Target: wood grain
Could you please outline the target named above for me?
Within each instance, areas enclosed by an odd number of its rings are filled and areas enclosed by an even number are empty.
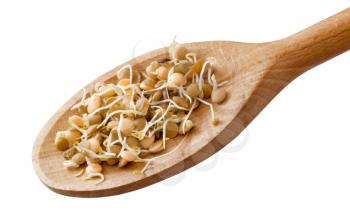
[[[63,105],[52,117],[42,129],[34,143],[32,158],[35,171],[42,182],[53,191],[65,195],[81,197],[98,197],[124,193],[147,186],[165,179],[189,168],[214,154],[235,138],[285,86],[301,74],[315,66],[329,59],[350,49],[350,9],[347,9],[313,26],[287,38],[273,42],[256,44],[225,41],[214,41],[184,44],[189,50],[198,53],[199,57],[215,57],[217,61],[215,68],[218,80],[228,80],[229,84],[225,87],[229,95],[224,103],[216,106],[215,110],[221,121],[217,127],[211,127],[209,109],[202,105],[192,115],[196,127],[186,137],[178,137],[170,141],[165,153],[170,152],[167,156],[157,159],[143,175],[135,175],[131,172],[143,164],[130,166],[124,169],[108,166],[104,167],[105,181],[97,186],[92,182],[87,182],[73,176],[78,171],[68,171],[62,165],[63,160],[62,153],[56,149],[53,143],[56,131],[67,129],[67,118],[72,114],[70,107],[80,100],[81,90]],[[167,54],[167,49],[159,49],[133,59],[121,65],[101,76],[86,86],[89,91],[96,82],[113,82],[117,69],[126,64],[131,64],[137,70],[141,70],[152,61],[163,57]]]

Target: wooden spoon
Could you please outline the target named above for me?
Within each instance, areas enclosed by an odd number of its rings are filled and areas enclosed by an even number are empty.
[[[35,142],[32,156],[34,168],[41,181],[52,190],[61,194],[80,197],[95,197],[119,194],[138,189],[152,184],[174,175],[191,167],[214,154],[235,138],[284,87],[301,74],[329,59],[350,49],[350,8],[349,8],[309,28],[284,39],[267,43],[243,43],[227,41],[214,41],[184,44],[191,51],[197,53],[199,57],[215,57],[217,61],[216,68],[216,75],[219,80],[228,80],[229,83],[226,88],[228,95],[226,100],[223,104],[215,106],[216,113],[221,121],[218,126],[211,126],[209,109],[203,105],[192,115],[196,127],[185,137],[178,137],[170,141],[167,147],[168,154],[155,160],[143,175],[135,175],[132,171],[143,166],[145,164],[136,164],[123,169],[110,166],[104,167],[105,181],[96,186],[93,181],[84,181],[74,176],[78,171],[67,171],[62,164],[63,160],[62,153],[55,148],[54,141],[55,133],[68,127],[67,118],[73,114],[69,108],[81,99],[81,92],[77,93],[58,110],[42,129]],[[153,60],[159,59],[167,55],[167,49],[163,48],[143,55],[133,59],[101,76],[86,86],[86,90],[91,90],[96,82],[115,81],[116,71],[125,64],[131,64],[137,70],[142,69]]]

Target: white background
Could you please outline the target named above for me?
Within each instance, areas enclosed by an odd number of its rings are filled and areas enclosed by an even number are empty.
[[[239,1],[129,1],[122,1],[45,1],[0,1],[0,26],[1,156],[0,213],[1,223],[23,222],[28,223],[124,223],[128,222],[175,223],[350,223],[350,144],[349,140],[350,112],[350,54],[346,53],[306,73],[291,84],[256,118],[245,132],[214,158],[171,179],[131,193],[111,197],[92,199],[70,198],[52,192],[42,185],[32,169],[31,158],[32,145],[37,133],[51,115],[72,95],[84,85],[106,71],[131,58],[136,42],[136,55],[169,43],[176,34],[179,42],[190,42],[208,40],[230,40],[252,42],[269,41],[285,37],[350,6],[348,0],[260,1],[243,0]],[[244,147],[236,147],[242,143]]]

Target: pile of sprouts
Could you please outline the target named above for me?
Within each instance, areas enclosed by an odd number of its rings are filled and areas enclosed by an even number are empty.
[[[133,171],[137,174],[143,174],[153,160],[157,158],[153,155],[164,151],[169,140],[180,135],[186,135],[195,125],[191,118],[193,112],[201,103],[210,108],[211,116],[211,121],[214,126],[220,121],[215,117],[214,104],[219,104],[225,100],[226,92],[223,86],[225,82],[217,83],[213,68],[214,58],[197,58],[196,54],[188,51],[185,47],[173,41],[169,49],[169,56],[150,63],[144,71],[134,71],[131,65],[126,65],[116,72],[117,81],[113,83],[97,83],[89,94],[84,88],[81,100],[71,108],[76,114],[68,118],[69,128],[56,133],[55,142],[57,149],[63,151],[64,161],[62,165],[68,169],[83,167],[76,176],[83,176],[84,180],[99,178],[97,184],[104,181],[103,168],[102,163],[112,166],[116,165],[121,168],[136,162],[145,163],[142,170]]]

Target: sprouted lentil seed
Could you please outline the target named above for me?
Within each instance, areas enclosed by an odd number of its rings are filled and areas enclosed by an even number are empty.
[[[187,135],[196,124],[189,118],[193,112],[201,103],[210,108],[212,124],[216,125],[220,121],[215,117],[213,104],[223,103],[227,95],[223,86],[225,82],[219,84],[216,80],[213,67],[214,58],[197,58],[196,54],[188,51],[185,47],[173,41],[169,49],[169,56],[150,63],[143,72],[134,71],[131,65],[124,66],[116,74],[117,82],[108,84],[98,83],[94,86],[94,90],[89,93],[84,89],[82,99],[71,108],[78,113],[68,118],[69,129],[57,132],[55,142],[57,149],[62,151],[65,159],[63,165],[67,168],[77,168],[86,164],[76,176],[84,175],[84,180],[99,178],[99,184],[104,180],[102,162],[112,166],[116,165],[121,168],[132,162],[145,162],[144,168],[133,173],[144,173],[155,157],[146,159],[146,156],[159,153],[165,150],[167,141],[180,135]]]

